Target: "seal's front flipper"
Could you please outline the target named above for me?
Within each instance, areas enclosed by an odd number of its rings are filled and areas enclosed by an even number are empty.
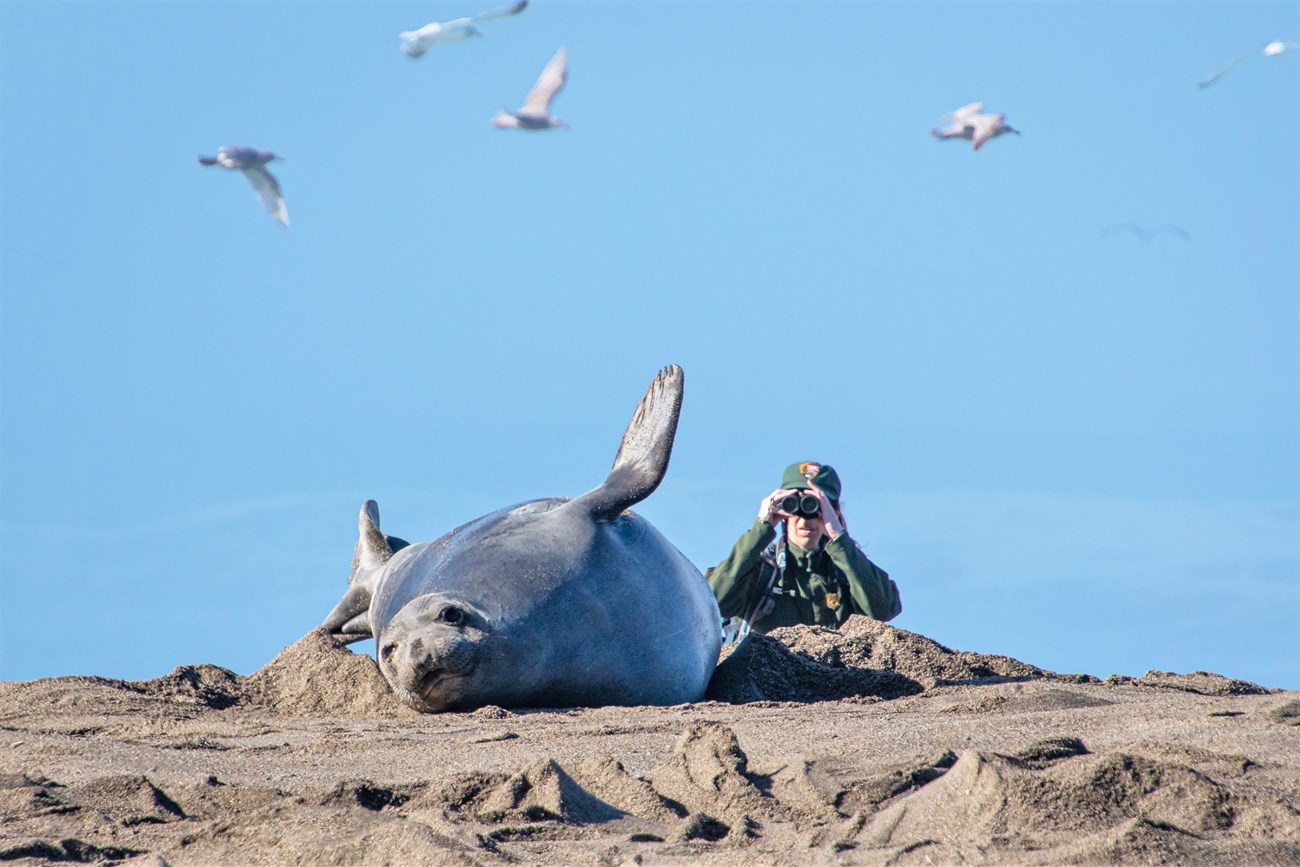
[[[378,506],[374,500],[367,500],[362,506],[359,517],[359,538],[354,551],[354,556],[348,581],[349,589],[322,625],[337,639],[347,644],[373,637],[369,618],[369,607],[378,576],[384,566],[396,551],[408,546],[407,542],[397,537],[387,536],[380,531]]]
[[[342,599],[326,619],[323,625],[335,639],[347,644],[372,637],[369,621],[369,605],[372,595],[371,589],[359,585],[350,587]]]
[[[678,365],[669,365],[660,372],[638,405],[624,435],[610,473],[602,485],[572,501],[573,507],[586,508],[596,520],[614,520],[627,508],[649,496],[659,485],[666,472],[675,436],[683,395],[684,373]]]

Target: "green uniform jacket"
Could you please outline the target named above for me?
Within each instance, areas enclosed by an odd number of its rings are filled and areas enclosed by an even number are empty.
[[[754,629],[763,632],[779,627],[804,624],[838,627],[853,613],[888,622],[902,611],[897,587],[887,574],[868,559],[846,532],[836,539],[827,541],[819,551],[808,552],[788,544],[783,584],[787,592],[768,595],[773,603],[772,611],[753,624]],[[772,565],[765,566],[764,552],[775,537],[776,529],[761,519],[740,537],[729,556],[705,574],[724,619],[743,615],[763,594]]]

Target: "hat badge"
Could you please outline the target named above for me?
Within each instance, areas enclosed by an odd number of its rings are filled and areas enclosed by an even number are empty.
[[[805,479],[812,480],[821,470],[821,466],[813,462],[804,462],[799,465],[799,472]]]

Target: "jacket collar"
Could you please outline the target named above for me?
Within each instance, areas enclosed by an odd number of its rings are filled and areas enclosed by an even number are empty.
[[[824,535],[816,550],[808,551],[787,540],[787,555],[790,561],[804,571],[809,571],[809,567],[818,561],[823,553],[824,547],[827,540]]]

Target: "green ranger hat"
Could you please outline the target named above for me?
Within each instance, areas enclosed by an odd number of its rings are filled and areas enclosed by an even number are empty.
[[[824,492],[833,503],[838,503],[841,491],[841,483],[838,475],[832,466],[806,461],[793,464],[786,468],[783,474],[780,487],[784,489],[810,489],[809,479]]]

